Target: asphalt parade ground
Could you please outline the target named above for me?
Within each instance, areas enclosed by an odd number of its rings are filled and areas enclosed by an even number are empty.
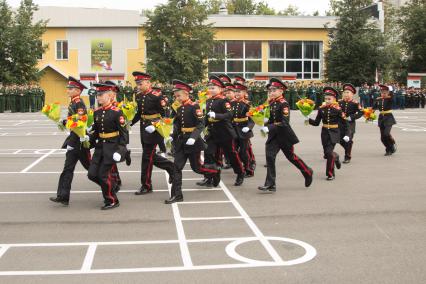
[[[165,172],[154,167],[153,179],[154,193],[144,196],[132,194],[139,188],[141,151],[138,124],[131,132],[132,166],[119,165],[123,186],[118,195],[121,206],[113,210],[101,211],[103,203],[100,188],[89,180],[81,165],[77,166],[72,187],[70,206],[66,207],[50,202],[48,198],[56,195],[57,182],[64,163],[64,150],[59,149],[66,136],[40,113],[0,113],[0,283],[322,283],[426,283],[426,241],[426,111],[421,109],[394,111],[398,124],[391,130],[398,144],[397,154],[385,158],[377,125],[358,120],[352,162],[337,170],[335,181],[326,181],[319,127],[305,126],[300,112],[291,112],[291,124],[301,141],[294,150],[315,171],[313,185],[306,190],[302,175],[287,161],[281,152],[277,158],[277,193],[261,193],[256,187],[263,184],[266,175],[264,147],[264,139],[257,128],[253,142],[257,163],[255,177],[246,180],[241,188],[233,186],[235,177],[231,170],[224,170],[220,187],[208,189],[194,185],[201,177],[190,170],[188,164],[183,174],[184,202],[172,205],[163,204],[170,190]],[[343,157],[343,148],[337,145],[336,150]]]

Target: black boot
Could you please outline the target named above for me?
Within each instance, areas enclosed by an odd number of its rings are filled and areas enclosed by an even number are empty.
[[[336,168],[339,169],[341,168],[341,164],[340,159],[339,157],[336,157],[335,164],[336,164]]]
[[[107,204],[102,207],[101,206],[101,210],[107,210],[112,209],[118,207],[119,207],[119,203],[117,200],[117,202],[109,204]]]
[[[313,179],[313,171],[312,169],[308,169],[310,170],[310,175],[306,175],[304,176],[305,178],[305,187],[309,187],[312,183]]]
[[[276,186],[274,185],[265,185],[263,186],[259,186],[258,189],[262,191],[270,191],[275,192],[276,190]]]
[[[218,187],[220,183],[221,179],[221,173],[220,169],[218,169],[218,173],[212,177],[212,183],[213,187]]]
[[[234,184],[235,186],[239,186],[243,184],[244,178],[244,173],[241,173],[240,175],[239,173]]]
[[[177,202],[182,202],[184,200],[182,195],[178,196],[174,196],[164,201],[165,204],[171,204]]]
[[[49,200],[56,203],[60,203],[66,206],[70,205],[69,204],[69,200],[64,199],[60,197],[50,197]]]
[[[135,192],[135,195],[144,195],[150,193],[154,192],[153,191],[151,187],[151,189],[148,189],[142,186],[139,190]]]

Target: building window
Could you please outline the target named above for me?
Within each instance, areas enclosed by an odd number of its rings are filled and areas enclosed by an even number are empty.
[[[322,42],[312,41],[270,41],[269,44],[268,72],[280,72],[297,73],[297,79],[321,79],[321,74],[320,67],[322,59]]]
[[[213,58],[210,58],[208,67],[209,75],[216,75],[224,73],[228,74],[230,77],[243,76],[248,79],[253,78],[255,72],[261,72],[262,56],[261,41],[216,41],[215,44]]]
[[[59,60],[68,60],[68,41],[66,40],[59,40],[57,41],[56,42],[56,59]]]

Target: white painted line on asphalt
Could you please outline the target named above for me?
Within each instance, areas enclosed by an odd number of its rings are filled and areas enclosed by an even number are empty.
[[[30,121],[25,120],[20,122],[19,122],[13,125],[14,126],[18,126],[28,122]],[[12,127],[11,129],[13,129]]]
[[[85,258],[83,263],[81,269],[82,272],[86,272],[91,270],[92,265],[94,258],[97,246],[96,244],[90,244],[87,250]]]
[[[57,150],[50,150],[50,151],[42,156],[31,164],[21,171],[21,173],[25,173],[27,172],[36,165],[40,162],[46,158],[51,154]]]
[[[0,190],[0,195],[27,195],[48,194],[55,194],[58,192],[56,191],[13,191],[1,192]],[[196,189],[182,189],[182,191],[187,192],[208,191],[220,191],[223,189],[217,188],[200,188]],[[80,194],[86,194],[101,193],[101,191],[99,190],[72,190],[71,193]],[[169,190],[167,189],[156,189],[152,191],[154,192],[152,193],[160,192],[169,192]],[[133,193],[137,190],[120,190],[119,193]]]
[[[220,185],[221,187],[228,198],[233,204],[239,213],[244,219],[257,238],[259,239],[261,243],[265,248],[272,258],[276,263],[283,263],[283,261],[279,254],[277,252],[263,234],[257,226],[238,202],[223,182],[221,180]]]
[[[15,155],[21,152],[23,150],[16,150],[16,151],[11,154],[14,154]]]
[[[179,242],[180,252],[181,250],[181,255],[184,266],[188,268],[193,267],[193,265],[188,245],[183,226],[182,219],[180,215],[179,209],[176,203],[172,203],[174,204],[171,204],[174,218]],[[169,196],[171,196],[171,185],[168,183]],[[166,179],[168,182],[169,176],[167,172],[165,172],[165,173]]]
[[[244,217],[242,216],[226,216],[222,217],[197,217],[191,218],[181,218],[182,221],[200,221],[217,220],[223,220],[240,219],[244,219]]]
[[[216,204],[227,203],[231,203],[231,201],[227,200],[220,200],[216,201],[189,201],[179,202],[178,205],[193,204]]]
[[[3,256],[10,247],[9,245],[1,245],[0,250],[0,258]]]

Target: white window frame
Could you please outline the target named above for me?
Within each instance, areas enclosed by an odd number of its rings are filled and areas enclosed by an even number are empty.
[[[302,77],[296,80],[321,80],[323,74],[322,70],[323,54],[323,41],[314,41],[292,40],[286,40],[284,41],[273,41],[276,42],[280,42],[283,44],[284,52],[284,58],[270,58],[270,41],[268,41],[268,52],[267,56],[268,60],[268,68],[269,66],[269,61],[280,61],[284,63],[284,71],[286,74],[287,70],[286,62],[295,61],[302,61],[302,69],[301,71]],[[287,42],[302,42],[302,54],[301,58],[295,59],[287,59]],[[304,59],[305,47],[305,42],[319,42],[319,59]],[[305,61],[311,61],[311,71],[305,73],[311,73],[311,79],[305,79],[304,64]],[[319,62],[319,68],[318,72],[313,72],[313,62]],[[318,73],[319,78],[313,78],[314,73]],[[298,71],[294,73],[299,73]],[[272,71],[267,70],[270,72]]]
[[[69,41],[66,39],[59,39],[55,41],[55,57],[57,61],[68,61],[69,59]],[[67,42],[67,59],[63,58],[63,52],[62,54],[63,46],[63,42]],[[58,58],[58,49],[57,51],[58,46],[58,42],[61,42],[61,52],[62,58]]]

